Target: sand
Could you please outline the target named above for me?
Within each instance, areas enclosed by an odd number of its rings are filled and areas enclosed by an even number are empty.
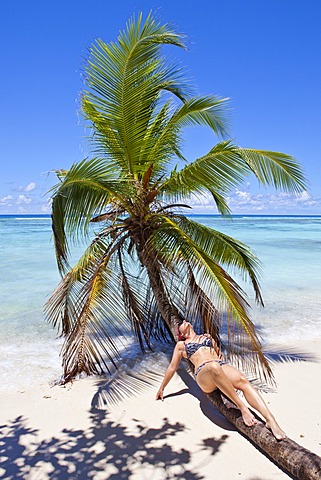
[[[154,400],[160,378],[156,378],[154,384],[142,390],[139,385],[129,384],[129,390],[122,400],[107,395],[106,379],[85,378],[66,386],[51,386],[47,383],[5,395],[0,395],[0,419],[1,431],[0,478],[36,480],[57,479],[61,480],[86,479],[98,480],[109,479],[151,480],[166,479],[274,480],[291,478],[261,453],[223,418],[217,412],[186,372],[183,364],[166,389],[164,402]],[[321,352],[321,339],[298,344],[273,346],[273,350],[278,352],[291,351],[292,357],[299,357],[300,361],[275,362],[274,371],[278,386],[276,392],[263,394],[265,399],[281,426],[293,440],[321,456]],[[160,362],[159,368],[163,372],[164,362]],[[107,403],[103,405],[101,399],[107,399]]]

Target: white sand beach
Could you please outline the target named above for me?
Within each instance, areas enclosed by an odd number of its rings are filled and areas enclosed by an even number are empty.
[[[166,389],[164,402],[155,401],[156,384],[138,392],[133,391],[120,401],[108,403],[104,408],[97,408],[97,392],[104,392],[105,379],[86,378],[65,386],[51,386],[46,384],[0,396],[1,451],[0,478],[36,480],[55,479],[91,479],[96,480],[111,479],[152,480],[178,478],[196,480],[218,478],[222,480],[273,480],[291,478],[268,459],[221,417],[189,376],[185,374],[183,365]],[[280,352],[287,349],[308,361],[276,363],[274,367],[275,376],[278,384],[277,392],[264,394],[265,399],[282,427],[291,439],[321,456],[321,339],[303,343],[274,347]]]

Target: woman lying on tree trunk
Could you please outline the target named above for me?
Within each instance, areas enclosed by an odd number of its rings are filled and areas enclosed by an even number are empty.
[[[204,393],[212,393],[217,387],[240,409],[244,423],[250,427],[257,423],[255,418],[242,400],[237,395],[236,390],[241,390],[249,404],[265,418],[266,423],[266,427],[270,429],[277,440],[285,439],[286,435],[279,426],[263,399],[246,378],[240,371],[223,361],[223,356],[215,341],[209,334],[197,335],[189,322],[185,321],[178,327],[178,336],[179,340],[174,350],[171,362],[165,373],[164,378],[156,396],[156,400],[160,399],[163,400],[163,395],[164,389],[171,379],[176,371],[182,358],[187,358],[192,362],[195,368],[195,378],[197,383]]]

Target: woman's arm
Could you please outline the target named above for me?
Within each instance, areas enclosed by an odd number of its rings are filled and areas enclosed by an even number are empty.
[[[159,399],[163,400],[163,393],[166,386],[172,378],[174,375],[179,365],[182,358],[184,349],[183,350],[182,343],[184,342],[178,342],[175,347],[172,358],[170,364],[165,373],[164,378],[158,391],[156,395],[156,400],[160,400]]]

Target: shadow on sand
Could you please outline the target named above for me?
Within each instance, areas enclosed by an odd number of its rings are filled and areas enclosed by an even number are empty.
[[[186,448],[175,448],[169,444],[169,438],[189,428],[180,422],[173,423],[164,417],[160,428],[150,428],[137,419],[133,419],[134,427],[129,428],[111,419],[106,411],[98,408],[99,398],[103,397],[103,403],[109,401],[116,402],[125,396],[139,395],[139,388],[154,387],[160,380],[161,372],[153,372],[153,376],[147,373],[147,377],[135,374],[133,378],[129,374],[111,389],[113,395],[108,395],[108,388],[113,384],[100,379],[97,385],[97,393],[93,399],[90,411],[91,425],[87,430],[64,429],[58,438],[39,440],[37,430],[28,425],[28,420],[20,416],[6,425],[0,426],[0,478],[11,480],[21,479],[32,480],[49,478],[53,480],[80,480],[90,478],[94,480],[126,480],[139,473],[139,468],[148,469],[152,479],[155,469],[161,469],[163,479],[179,478],[189,480],[204,480],[204,476],[191,467],[191,452]],[[190,394],[198,398],[201,410],[210,420],[225,430],[234,430],[233,426],[219,414],[185,369],[181,368],[178,372],[187,387],[166,397]],[[295,361],[318,361],[314,357],[301,352],[276,350],[266,353],[273,362]],[[215,455],[227,439],[229,435],[223,435],[219,438],[211,438],[203,439],[199,449],[208,452],[209,456]],[[128,387],[117,396],[117,388],[121,389],[124,382]]]
[[[0,469],[0,478],[8,480],[25,479],[32,480],[49,478],[53,480],[71,480],[94,479],[124,480],[132,478],[133,473],[139,476],[139,468],[143,468],[146,477],[146,468],[152,478],[159,468],[162,473],[162,478],[166,479],[179,478],[189,480],[201,480],[205,478],[190,467],[191,453],[187,448],[174,448],[168,443],[169,438],[183,431],[186,427],[180,423],[172,423],[164,417],[161,428],[149,428],[137,419],[133,419],[134,425],[131,430],[117,422],[109,420],[106,412],[91,407],[91,427],[85,430],[64,429],[58,438],[54,437],[41,441],[37,440],[37,430],[29,427],[27,419],[18,417],[7,425],[1,426],[0,449],[1,464]],[[201,446],[201,450],[207,450],[209,455],[214,455],[225,441],[228,436],[222,435],[219,439],[212,438],[204,439]]]

